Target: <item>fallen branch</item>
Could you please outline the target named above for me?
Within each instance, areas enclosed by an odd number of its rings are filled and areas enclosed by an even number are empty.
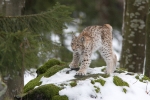
[[[147,81],[146,90],[145,92],[148,94],[150,93],[150,89],[148,92],[147,86],[148,88],[148,83]]]

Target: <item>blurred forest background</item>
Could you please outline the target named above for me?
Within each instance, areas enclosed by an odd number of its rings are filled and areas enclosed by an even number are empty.
[[[32,14],[37,13],[51,9],[52,5],[53,7],[55,3],[58,2],[61,4],[69,6],[72,8],[73,8],[73,13],[72,11],[71,17],[74,18],[74,22],[68,24],[68,31],[66,30],[67,31],[64,30],[62,34],[58,33],[53,34],[52,37],[53,38],[58,42],[56,43],[60,43],[61,46],[58,50],[53,56],[62,60],[66,62],[70,62],[72,58],[72,53],[70,47],[70,42],[72,41],[69,41],[71,37],[71,32],[78,33],[80,33],[82,30],[84,28],[91,25],[102,25],[108,23],[112,25],[114,29],[113,35],[116,40],[116,42],[119,42],[119,45],[118,45],[114,48],[116,51],[116,52],[120,53],[120,52],[121,44],[121,37],[117,35],[120,34],[121,34],[122,23],[123,11],[123,0],[45,0],[44,2],[40,0],[26,0],[25,5],[25,6],[22,10],[22,14]],[[97,53],[93,59],[91,66],[92,67],[97,66],[101,66],[106,64],[103,61],[103,59],[98,59],[101,58],[99,53]],[[116,47],[119,46],[120,46],[120,47]]]
[[[50,58],[56,58],[61,60],[65,62],[71,62],[72,56],[72,52],[70,44],[71,40],[72,34],[78,35],[85,27],[92,25],[102,25],[108,23],[113,27],[113,46],[118,58],[120,61],[120,66],[125,68],[131,72],[142,73],[149,77],[150,77],[150,27],[150,0],[43,0],[0,0],[0,100],[4,97],[7,100],[13,100],[14,95],[22,92],[24,84],[24,72],[33,68],[37,68]],[[105,62],[101,58],[100,54],[96,52],[92,57],[92,62],[90,66],[92,67],[105,65]]]
[[[62,30],[62,32],[54,32],[56,33],[49,32],[48,38],[54,43],[58,46],[54,47],[52,44],[51,47],[54,48],[49,51],[54,53],[50,55],[46,54],[48,55],[46,60],[53,57],[60,59],[66,62],[70,62],[72,58],[72,53],[70,47],[71,32],[79,34],[83,29],[84,28],[91,25],[102,25],[107,23],[112,25],[112,26],[114,30],[113,35],[116,40],[117,38],[117,43],[119,40],[119,45],[118,45],[114,48],[116,52],[120,53],[120,50],[117,49],[117,46],[120,46],[119,49],[121,48],[121,39],[119,35],[117,34],[121,34],[121,30],[123,13],[123,0],[91,0],[44,0],[44,2],[41,0],[18,0],[11,0],[9,1],[1,0],[1,14],[6,16],[10,16],[27,15],[40,13],[46,11],[50,9],[58,2],[63,5],[65,5],[71,7],[70,9],[73,9],[71,15],[69,15],[73,18],[73,22],[69,23],[67,23],[68,30]],[[102,59],[98,59],[96,58],[101,58],[100,54],[96,53],[94,58],[95,58],[90,67],[95,66],[100,66],[105,65],[105,64]],[[40,63],[41,65],[44,61],[45,63],[45,58],[39,58]],[[102,60],[101,62],[98,60]]]

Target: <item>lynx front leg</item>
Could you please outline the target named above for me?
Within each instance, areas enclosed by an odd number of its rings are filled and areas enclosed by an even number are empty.
[[[80,56],[80,54],[76,52],[74,52],[73,55],[73,59],[69,66],[72,70],[76,70],[79,69]]]
[[[91,51],[88,51],[87,49],[85,50],[84,51],[81,56],[82,57],[81,60],[80,70],[75,74],[77,75],[86,75],[87,71],[87,69],[89,66],[91,62]]]

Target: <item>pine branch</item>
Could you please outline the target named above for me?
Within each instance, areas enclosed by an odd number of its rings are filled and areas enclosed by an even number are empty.
[[[29,29],[28,30],[36,33],[47,32],[53,31],[58,32],[64,28],[66,28],[65,23],[69,22],[73,19],[69,16],[71,13],[71,8],[68,7],[64,5],[61,5],[58,3],[53,7],[54,8],[45,12],[39,13],[41,14],[36,14],[20,16],[0,16],[0,31],[9,32],[17,32],[19,30],[21,31],[25,29]]]
[[[69,16],[71,13],[71,9],[68,7],[57,3],[52,9],[46,12],[43,12],[39,14],[28,15],[20,16],[10,16],[4,17],[6,16],[0,16],[0,72],[4,75],[8,73],[14,75],[14,72],[16,72],[22,68],[22,66],[25,66],[26,70],[28,68],[37,66],[40,63],[39,58],[43,59],[50,55],[47,54],[52,54],[53,52],[54,47],[57,47],[57,44],[53,44],[51,40],[47,38],[48,35],[49,37],[51,32],[56,32],[61,33],[63,28],[66,28],[65,23],[69,22],[73,19]]]

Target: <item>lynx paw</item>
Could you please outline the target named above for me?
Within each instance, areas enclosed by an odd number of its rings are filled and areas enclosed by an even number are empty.
[[[77,70],[76,76],[82,76],[86,75],[86,70],[79,70],[78,72]]]
[[[79,68],[78,64],[76,64],[72,62],[69,64],[69,66],[72,70],[76,69],[80,69]]]

